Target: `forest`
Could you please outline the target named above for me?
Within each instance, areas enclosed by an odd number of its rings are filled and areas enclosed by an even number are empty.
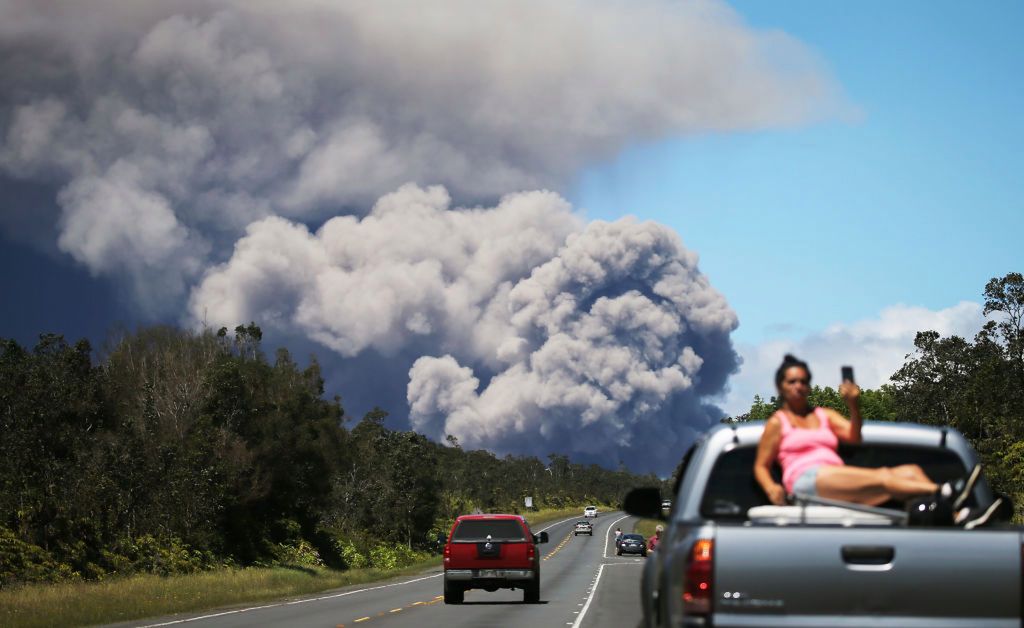
[[[70,345],[61,335],[44,334],[32,350],[8,339],[0,344],[0,585],[27,582],[95,579],[141,572],[171,574],[227,566],[290,564],[390,568],[436,549],[437,536],[460,514],[475,511],[522,511],[526,495],[545,508],[617,503],[632,486],[659,482],[658,478],[575,463],[555,452],[545,460],[462,449],[454,436],[439,444],[420,434],[386,428],[386,412],[377,408],[353,422],[337,396],[326,398],[323,377],[315,358],[304,368],[283,348],[267,359],[261,348],[262,331],[253,322],[234,329],[191,331],[158,325],[123,334],[99,356],[85,339]]]

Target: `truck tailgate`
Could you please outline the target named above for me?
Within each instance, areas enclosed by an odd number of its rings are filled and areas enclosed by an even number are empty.
[[[1018,531],[908,528],[847,528],[827,526],[717,526],[714,536],[714,626],[848,626],[869,624],[875,626],[1021,626],[1021,539]]]
[[[531,568],[533,564],[529,554],[529,544],[524,542],[495,542],[489,544],[485,542],[456,542],[451,544],[451,551],[449,567],[455,569],[492,569],[497,567],[508,568]]]

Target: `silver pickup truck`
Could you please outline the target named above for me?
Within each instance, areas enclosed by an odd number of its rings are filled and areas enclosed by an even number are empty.
[[[770,506],[752,474],[755,451],[764,426],[762,422],[717,426],[686,453],[662,542],[644,567],[641,591],[645,626],[785,627],[854,626],[947,627],[1022,627],[1022,568],[1024,533],[1004,521],[973,529],[909,526],[899,510],[878,509],[876,513],[818,505]],[[954,430],[899,423],[867,422],[862,429],[863,444],[839,448],[846,463],[871,467],[916,463],[933,479],[940,482],[962,477],[976,462],[976,454],[962,436]],[[625,500],[626,511],[643,518],[665,519],[657,489],[635,489]],[[967,506],[991,505],[995,497],[983,477],[975,486]]]

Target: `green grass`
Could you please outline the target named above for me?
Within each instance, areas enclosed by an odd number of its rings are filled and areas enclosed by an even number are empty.
[[[356,569],[341,571],[324,568],[291,568],[287,567],[223,569],[193,574],[164,577],[152,575],[139,575],[89,583],[70,583],[51,585],[30,585],[0,592],[0,625],[18,627],[85,625],[123,621],[298,596],[415,573],[440,565],[440,557],[432,557],[399,570]]]
[[[639,519],[634,525],[633,532],[643,535],[646,539],[654,535],[656,526],[660,524],[664,525],[664,522],[648,519]]]
[[[0,590],[0,626],[25,627],[92,625],[248,604],[311,594],[347,586],[373,582],[398,576],[418,573],[442,563],[439,555],[398,570],[356,569],[341,571],[324,568],[291,568],[285,567],[230,569],[221,569],[194,574],[170,576],[141,575],[84,583],[36,584]],[[581,506],[561,509],[546,509],[524,514],[532,526],[582,514]]]

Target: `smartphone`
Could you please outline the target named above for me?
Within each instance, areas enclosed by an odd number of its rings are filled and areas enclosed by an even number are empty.
[[[841,381],[849,381],[855,384],[853,366],[841,366]]]

